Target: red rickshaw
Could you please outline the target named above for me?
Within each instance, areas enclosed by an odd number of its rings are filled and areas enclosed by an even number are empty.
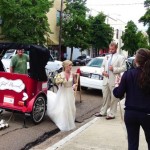
[[[48,49],[42,46],[36,45],[28,45],[13,43],[0,43],[0,51],[4,52],[9,49],[24,49],[25,51],[29,51],[29,57],[30,59],[29,64],[30,68],[28,74],[21,74],[5,72],[5,69],[0,59],[0,108],[6,110],[10,111],[23,113],[26,117],[26,114],[30,114],[31,117],[34,123],[36,124],[40,123],[43,119],[46,111],[47,97],[47,77],[45,71],[45,66],[50,56],[49,57],[50,54]]]

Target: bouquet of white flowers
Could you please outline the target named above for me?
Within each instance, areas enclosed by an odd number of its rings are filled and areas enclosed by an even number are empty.
[[[64,77],[62,77],[62,75],[60,73],[58,74],[54,77],[54,80],[56,84],[62,84],[64,81]]]

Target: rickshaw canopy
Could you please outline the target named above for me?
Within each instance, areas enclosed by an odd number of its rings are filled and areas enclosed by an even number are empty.
[[[29,51],[29,62],[30,70],[28,75],[32,78],[39,81],[45,81],[47,80],[47,76],[45,71],[45,67],[49,59],[50,55],[50,54],[49,50],[45,47],[44,46],[31,44],[31,45],[16,43],[0,43],[0,53],[5,53],[7,50],[12,49],[24,49],[24,51]],[[0,71],[5,71],[5,69],[4,69],[2,61],[0,59]]]

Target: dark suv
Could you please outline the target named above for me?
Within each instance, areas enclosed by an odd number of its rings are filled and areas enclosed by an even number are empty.
[[[82,55],[78,57],[74,60],[73,59],[73,64],[74,66],[79,65],[85,65],[92,59],[90,57],[85,55]]]

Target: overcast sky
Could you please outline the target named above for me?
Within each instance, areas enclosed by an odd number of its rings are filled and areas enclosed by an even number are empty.
[[[94,15],[96,15],[98,10],[100,12],[102,11],[104,14],[109,15],[114,18],[117,19],[117,18],[125,22],[128,22],[129,20],[133,20],[134,22],[140,30],[144,30],[147,28],[145,27],[144,27],[142,23],[138,23],[139,18],[145,14],[146,9],[144,7],[144,0],[87,0],[87,7],[92,11],[90,12]]]

